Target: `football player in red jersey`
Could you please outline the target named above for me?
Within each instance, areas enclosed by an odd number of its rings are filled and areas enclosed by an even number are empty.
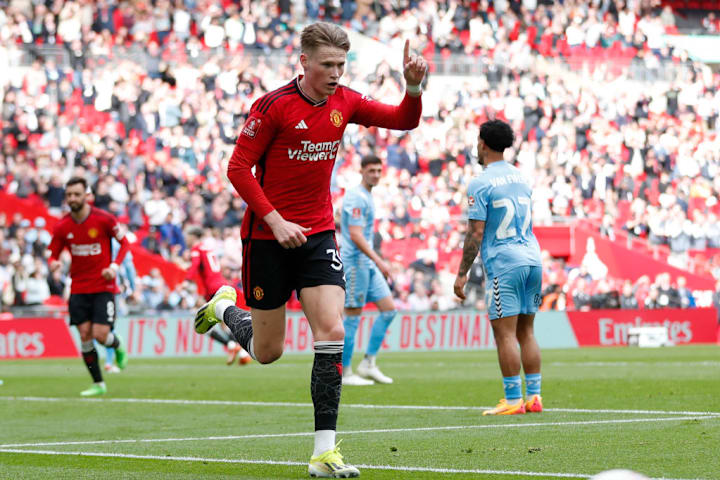
[[[209,301],[219,288],[229,283],[227,279],[222,275],[220,263],[215,253],[204,244],[202,228],[195,226],[188,228],[185,233],[186,241],[191,250],[191,265],[187,272],[186,281],[190,282],[199,277],[205,292],[205,300]],[[250,357],[225,329],[227,328],[222,323],[210,330],[210,336],[227,348],[228,353],[227,364],[232,365],[239,355],[239,365],[245,365],[251,361]]]
[[[94,382],[91,387],[81,392],[82,396],[102,395],[107,391],[98,362],[98,356],[93,341],[115,349],[118,366],[123,370],[127,363],[127,355],[120,338],[111,331],[116,315],[115,298],[118,288],[115,280],[119,265],[129,250],[129,245],[119,224],[111,214],[91,206],[87,201],[87,181],[80,177],[73,177],[67,183],[65,189],[65,199],[71,211],[56,224],[49,248],[50,252],[49,265],[52,272],[62,267],[59,256],[66,247],[71,253],[70,275],[72,282],[69,303],[70,324],[75,325],[80,335],[82,356]],[[120,247],[113,263],[111,243],[113,237],[119,242]]]
[[[222,320],[228,325],[239,343],[260,363],[272,363],[283,353],[285,330],[285,303],[296,290],[313,333],[315,354],[311,377],[311,393],[315,410],[315,445],[308,469],[311,476],[340,478],[359,476],[359,469],[344,463],[335,443],[335,433],[341,392],[342,358],[344,332],[342,316],[345,296],[343,266],[336,244],[329,181],[347,123],[403,130],[413,129],[418,125],[422,110],[420,85],[428,68],[424,58],[409,53],[409,42],[405,43],[403,60],[406,94],[398,106],[383,104],[340,84],[350,46],[348,35],[337,25],[320,22],[307,26],[302,32],[300,61],[305,72],[286,85],[261,97],[253,104],[239,136],[228,167],[228,178],[249,207],[243,219],[243,290],[251,315],[234,306],[234,290],[223,286],[212,299],[200,309],[196,317],[196,331],[203,333]]]

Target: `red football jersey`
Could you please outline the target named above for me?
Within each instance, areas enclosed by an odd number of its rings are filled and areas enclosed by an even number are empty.
[[[377,102],[347,87],[339,86],[334,94],[319,103],[314,102],[302,93],[298,83],[302,77],[298,77],[285,86],[261,97],[252,105],[248,118],[239,135],[228,169],[228,176],[236,189],[250,207],[243,220],[242,238],[274,239],[272,231],[262,218],[274,209],[286,220],[311,229],[310,234],[334,229],[334,224],[330,192],[330,179],[343,134],[348,123],[407,130],[418,126],[422,108],[420,97],[412,97],[406,94],[400,105],[392,106]],[[255,176],[251,170],[255,166]]]
[[[222,275],[220,263],[214,253],[200,242],[191,249],[191,266],[188,271],[186,279],[192,280],[199,274],[205,291],[205,297],[209,300],[220,287],[229,283]]]
[[[65,215],[54,227],[52,240],[48,248],[51,253],[50,260],[58,259],[63,249],[67,247],[71,253],[72,261],[70,270],[71,284],[71,293],[75,294],[84,293],[98,293],[103,292],[118,293],[116,279],[106,280],[101,275],[102,270],[110,266],[112,258],[111,238],[116,238],[121,245],[115,260],[117,264],[121,263],[129,247],[127,240],[115,217],[105,211],[92,207],[87,218],[81,222],[75,221],[70,214]]]

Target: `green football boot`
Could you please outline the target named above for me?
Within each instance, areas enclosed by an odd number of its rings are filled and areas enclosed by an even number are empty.
[[[215,316],[215,306],[219,301],[224,299],[230,301],[234,305],[237,299],[237,291],[232,287],[227,285],[220,288],[210,300],[198,310],[195,319],[195,331],[200,334],[204,334],[217,324],[223,320]]]
[[[107,391],[107,388],[103,381],[103,383],[96,383],[92,384],[89,388],[81,392],[80,395],[84,397],[88,397],[104,395]]]

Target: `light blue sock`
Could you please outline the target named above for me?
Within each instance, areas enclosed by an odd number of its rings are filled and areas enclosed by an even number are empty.
[[[387,331],[397,312],[394,310],[381,312],[374,324],[372,330],[366,353],[369,356],[375,356],[381,347]]]
[[[526,374],[526,397],[529,398],[535,395],[540,395],[541,391],[541,376],[540,372],[535,374]]]
[[[360,317],[358,316],[347,316],[344,321],[345,334],[342,361],[343,367],[350,367],[351,365],[356,333],[359,325]]]
[[[106,349],[106,357],[105,361],[106,365],[111,365],[113,364],[115,349],[110,347],[105,347]]]
[[[521,388],[522,382],[520,375],[508,377],[503,377],[503,384],[505,395],[505,400],[514,400],[522,398]]]

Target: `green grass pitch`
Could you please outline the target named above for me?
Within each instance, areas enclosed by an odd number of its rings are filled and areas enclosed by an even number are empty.
[[[362,479],[455,479],[584,478],[610,468],[630,468],[654,478],[691,479],[720,479],[720,347],[710,346],[653,349],[628,348],[553,350],[543,351],[543,394],[546,412],[516,416],[481,417],[481,407],[493,406],[503,393],[495,351],[444,353],[398,353],[382,355],[379,363],[396,384],[344,388],[338,428],[342,452],[348,462],[360,466]],[[106,376],[109,393],[101,399],[82,400],[77,394],[91,382],[81,360],[0,361],[0,479],[280,479],[307,478],[307,463],[312,450],[312,412],[309,384],[311,356],[287,356],[273,365],[225,366],[221,358],[148,360],[132,359],[125,373]]]

